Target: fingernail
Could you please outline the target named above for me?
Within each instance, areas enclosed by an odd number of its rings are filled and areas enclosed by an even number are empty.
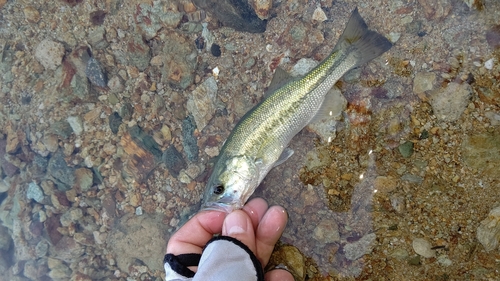
[[[231,213],[225,218],[224,225],[223,225],[226,235],[230,235],[229,236],[237,234],[246,233],[247,231],[247,221],[242,211],[235,211]]]

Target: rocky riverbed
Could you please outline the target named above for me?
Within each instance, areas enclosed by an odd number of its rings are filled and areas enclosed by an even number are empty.
[[[269,265],[286,264],[298,280],[500,280],[500,171],[500,2],[495,0],[338,1],[326,0],[302,1],[249,1],[257,19],[244,28],[223,18],[200,1],[179,0],[103,1],[75,0],[54,1],[0,0],[0,280],[161,280],[164,276],[162,263],[166,242],[172,233],[196,211],[214,159],[234,124],[262,98],[277,67],[299,76],[329,54],[355,6],[371,28],[388,37],[395,44],[391,50],[364,67],[351,71],[336,86],[339,107],[337,116],[304,129],[289,144],[296,154],[271,172],[255,193],[272,203],[286,207],[290,221]]]

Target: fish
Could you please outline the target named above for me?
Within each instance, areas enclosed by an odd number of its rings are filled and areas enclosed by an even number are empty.
[[[294,152],[287,146],[294,136],[310,123],[321,119],[328,114],[331,103],[327,93],[345,73],[352,69],[363,65],[386,52],[392,47],[392,43],[384,36],[374,31],[370,30],[356,7],[350,17],[343,32],[333,50],[322,62],[301,78],[290,81],[272,92],[242,117],[228,136],[221,149],[206,185],[201,206],[201,210],[216,210],[229,213],[237,209],[241,209],[271,169],[285,162]]]

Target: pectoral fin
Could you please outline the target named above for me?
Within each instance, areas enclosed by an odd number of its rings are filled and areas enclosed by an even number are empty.
[[[284,150],[278,159],[274,164],[273,167],[275,167],[283,163],[289,158],[293,155],[294,151],[288,147],[284,149]]]

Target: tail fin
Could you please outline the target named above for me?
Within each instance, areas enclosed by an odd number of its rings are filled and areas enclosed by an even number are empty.
[[[335,48],[337,50],[342,49],[348,52],[353,52],[353,54],[356,58],[356,67],[364,64],[379,56],[390,49],[392,47],[392,43],[386,38],[377,32],[369,30],[365,22],[359,13],[357,7],[352,13],[344,31],[339,40]]]

